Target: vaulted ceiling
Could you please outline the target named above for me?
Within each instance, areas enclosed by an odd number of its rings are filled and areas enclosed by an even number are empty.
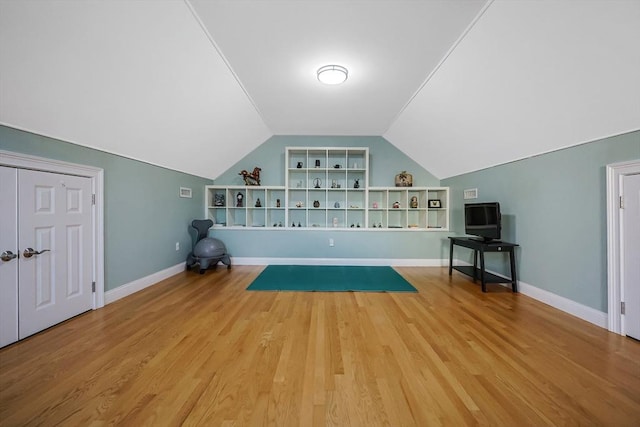
[[[495,0],[234,0],[58,0],[28,1],[0,0],[0,123],[213,179],[273,135],[381,135],[440,179],[640,128],[640,2],[635,0],[560,1]],[[322,85],[316,78],[316,70],[326,64],[339,64],[349,68],[349,80],[338,86]]]

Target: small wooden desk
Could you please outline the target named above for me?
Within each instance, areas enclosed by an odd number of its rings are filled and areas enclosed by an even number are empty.
[[[486,242],[466,237],[449,237],[450,241],[450,254],[449,275],[452,275],[452,270],[454,269],[472,277],[475,283],[476,278],[481,278],[482,291],[486,293],[486,283],[511,283],[513,292],[517,292],[517,281],[515,257],[515,248],[520,246],[516,244],[498,241],[492,241]],[[510,262],[511,278],[505,278],[486,272],[484,254],[487,252],[499,252],[508,253],[510,257]],[[460,246],[473,249],[474,253],[474,266],[453,266],[453,257],[454,245]],[[478,253],[480,256],[480,269],[477,265]]]

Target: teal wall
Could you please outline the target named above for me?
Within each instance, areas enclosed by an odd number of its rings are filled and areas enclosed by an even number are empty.
[[[451,230],[457,235],[464,235],[463,212],[463,189],[478,188],[479,197],[476,201],[500,201],[503,218],[503,240],[521,244],[517,253],[519,280],[601,311],[607,311],[606,164],[640,159],[640,131],[629,133],[443,180],[441,185],[451,187]],[[489,268],[507,274],[509,265],[496,254],[490,254]],[[465,260],[471,262],[470,250]]]
[[[251,170],[256,166],[261,167],[261,185],[285,185],[285,147],[368,147],[370,157],[369,162],[370,186],[394,186],[395,175],[404,170],[413,174],[413,186],[440,186],[440,181],[413,160],[383,138],[378,136],[273,136],[215,179],[215,185],[244,185],[242,178],[238,174],[242,169]]]
[[[192,219],[202,217],[204,202],[204,185],[211,184],[209,180],[136,161],[130,159],[0,125],[0,149],[4,150],[97,167],[104,169],[105,291],[109,290],[183,262],[192,246],[192,238],[189,233],[189,225]],[[191,187],[193,194],[192,199],[178,197],[180,187]],[[175,242],[180,242],[180,251],[175,251]]]
[[[447,238],[449,234],[445,232],[426,232],[379,230],[363,231],[346,229],[340,230],[315,230],[311,229],[291,230],[227,230],[215,228],[212,235],[223,240],[229,253],[235,257],[323,258],[415,259],[419,260],[448,258]],[[262,167],[261,185],[285,185],[285,146],[315,147],[369,147],[370,186],[393,186],[395,175],[404,170],[412,174],[414,186],[440,186],[440,181],[383,138],[375,136],[273,136],[214,180],[216,185],[244,185],[238,172],[244,169],[251,170],[256,166]],[[335,247],[329,247],[329,238],[334,239]]]

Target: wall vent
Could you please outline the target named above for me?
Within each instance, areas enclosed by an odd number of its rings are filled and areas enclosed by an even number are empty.
[[[478,189],[476,188],[472,189],[465,189],[464,192],[464,199],[477,199],[478,197]]]

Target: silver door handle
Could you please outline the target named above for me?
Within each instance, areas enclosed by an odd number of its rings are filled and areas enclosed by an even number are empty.
[[[49,249],[45,249],[41,251],[36,251],[32,248],[28,248],[23,252],[23,256],[26,258],[29,258],[35,255],[39,255],[45,252],[51,251]]]
[[[11,253],[13,252],[11,251],[5,251],[0,255],[0,259],[3,261],[7,262],[12,260],[13,259],[18,257],[18,254]]]

